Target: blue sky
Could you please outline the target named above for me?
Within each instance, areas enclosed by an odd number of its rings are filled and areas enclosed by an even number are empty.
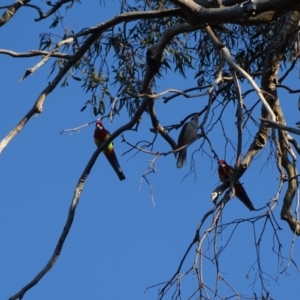
[[[33,288],[25,294],[24,299],[157,299],[158,288],[153,288],[144,293],[147,287],[169,280],[173,275],[195,233],[196,228],[205,213],[213,207],[209,195],[220,182],[216,171],[217,165],[208,159],[209,148],[196,152],[203,140],[199,140],[188,148],[188,163],[185,168],[177,170],[174,156],[159,157],[156,161],[156,172],[148,177],[154,192],[155,207],[152,202],[148,185],[141,177],[154,157],[143,153],[121,155],[129,149],[119,136],[114,142],[119,161],[126,176],[126,181],[119,181],[104,156],[100,155],[85,184],[75,216],[74,222],[61,254],[53,269]],[[63,228],[78,179],[95,149],[93,138],[94,124],[72,134],[60,134],[61,130],[82,125],[95,119],[90,109],[79,111],[89,96],[80,89],[80,83],[70,80],[68,88],[57,87],[45,101],[43,113],[29,121],[25,127],[12,141],[0,155],[1,174],[0,235],[1,240],[0,271],[1,284],[0,299],[7,299],[17,292],[35,276],[50,258]],[[40,93],[52,78],[48,78],[51,62],[21,82],[18,82],[26,70],[39,62],[38,58],[18,59],[0,54],[1,65],[0,138],[4,138],[7,134],[29,110]],[[220,273],[238,291],[250,296],[260,291],[259,282],[253,287],[257,266],[252,223],[247,222],[238,227],[229,244],[220,258]],[[1,28],[0,48],[23,52],[38,48],[39,33],[48,31],[53,18],[35,24],[36,13],[32,9],[22,8],[10,22]],[[273,160],[263,169],[270,153],[269,144],[253,163],[241,180],[256,207],[261,207],[276,195],[279,175]],[[265,275],[269,282],[267,286],[275,300],[293,298],[299,291],[299,273],[293,265],[277,278],[277,257],[272,251],[274,237],[268,224],[260,249],[263,269],[278,282]],[[107,2],[105,8],[100,6],[98,1],[94,1],[83,15],[84,4],[76,5],[66,13],[65,23],[75,31],[106,21],[118,9],[118,2]],[[166,106],[160,99],[156,103],[156,110],[163,126],[177,123],[189,114],[201,110],[207,101],[206,97],[187,99],[178,96]],[[223,223],[258,215],[263,212],[250,212],[235,198],[228,203],[222,218]],[[289,95],[280,89],[279,95],[290,126],[300,120],[297,108],[297,95]],[[218,124],[211,137],[219,156],[234,164],[235,154],[226,143]],[[280,203],[273,213],[282,230],[278,234],[283,244],[283,255],[288,258],[293,235],[286,224],[280,220],[281,198]],[[184,89],[195,85],[192,75],[189,79],[168,75],[158,83],[160,92],[167,88]],[[150,119],[144,114],[138,132],[126,132],[124,137],[132,143],[152,138]],[[234,106],[230,103],[230,108],[224,117],[224,123],[228,128],[228,136],[236,141],[235,115]],[[183,299],[187,298],[197,287],[196,276],[191,273],[182,279]],[[216,266],[204,258],[203,265],[204,281],[214,288]],[[130,120],[125,110],[123,115],[117,117],[112,125],[106,121],[105,126],[112,132]],[[159,137],[154,150],[160,152],[169,151],[169,146]],[[194,153],[196,172],[186,178],[192,153]],[[183,267],[184,272],[191,267],[195,254],[192,249]],[[231,230],[227,229],[219,240],[219,247],[225,246]],[[290,87],[297,88],[299,80],[295,71],[290,77]],[[253,139],[245,129],[244,154]],[[220,293],[225,297],[234,294],[221,282]],[[299,246],[296,238],[293,259],[299,264]],[[210,256],[212,235],[205,245],[206,255]],[[250,106],[259,98],[254,95],[244,101]],[[256,226],[258,236],[264,222],[258,222]],[[176,141],[179,132],[172,130],[171,135]],[[203,228],[208,229],[211,221],[210,217]],[[253,116],[259,118],[260,107]],[[172,291],[166,298],[171,299]]]

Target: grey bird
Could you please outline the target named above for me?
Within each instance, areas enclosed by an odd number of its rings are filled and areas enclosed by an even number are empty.
[[[176,148],[178,149],[194,140],[197,134],[199,119],[199,114],[195,114],[191,119],[191,121],[184,124],[181,131],[179,135],[177,146]],[[186,163],[187,147],[185,147],[185,148],[179,151],[178,154],[177,165],[176,163],[177,168],[182,168],[185,163]]]

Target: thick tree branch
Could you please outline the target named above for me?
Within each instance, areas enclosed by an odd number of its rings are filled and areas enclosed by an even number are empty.
[[[18,0],[18,1],[7,8],[7,9],[0,18],[0,27],[4,25],[14,16],[18,9],[31,1],[32,0]]]
[[[278,72],[280,66],[280,62],[285,52],[285,50],[291,42],[291,37],[290,33],[295,31],[298,26],[300,18],[300,13],[296,11],[286,15],[285,20],[280,29],[274,37],[267,49],[266,55],[264,61],[264,65],[262,77],[262,89],[267,92],[266,99],[275,114],[279,124],[285,126],[285,121],[284,117],[277,94],[276,88]],[[262,111],[261,115],[263,121],[261,121],[260,128],[243,161],[239,171],[243,173],[249,165],[251,161],[258,151],[265,146],[268,137],[269,127],[265,125],[266,123],[265,119],[270,119],[269,111],[266,110],[265,106],[262,106]],[[282,219],[288,222],[290,227],[296,234],[300,234],[300,226],[298,220],[294,219],[290,211],[291,205],[297,188],[296,179],[288,180],[288,189],[284,198],[281,214]],[[285,131],[279,131],[279,143],[281,148],[282,158],[281,156],[282,165],[287,171],[289,178],[295,178],[296,172],[289,160],[287,155],[288,155],[287,147],[289,147],[287,135]]]
[[[297,10],[299,4],[298,0],[277,0],[247,1],[240,5],[225,6],[220,8],[206,8],[198,4],[191,0],[172,0],[172,2],[182,8],[186,15],[187,21],[194,25],[198,25],[207,23],[210,25],[226,23],[229,23],[253,25],[268,22],[275,19],[293,9]]]

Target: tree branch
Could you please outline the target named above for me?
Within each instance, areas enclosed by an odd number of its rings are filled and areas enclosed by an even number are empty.
[[[32,0],[18,0],[18,1],[10,6],[7,7],[7,9],[0,18],[0,27],[6,24],[15,14],[18,10],[19,9],[23,6],[31,1]]]

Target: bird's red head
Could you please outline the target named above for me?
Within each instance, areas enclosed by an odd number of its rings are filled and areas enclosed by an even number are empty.
[[[223,167],[224,167],[228,164],[224,161],[226,160],[219,160],[218,164]]]
[[[103,125],[101,121],[99,119],[96,123],[96,130],[97,128],[101,130],[103,129]]]

